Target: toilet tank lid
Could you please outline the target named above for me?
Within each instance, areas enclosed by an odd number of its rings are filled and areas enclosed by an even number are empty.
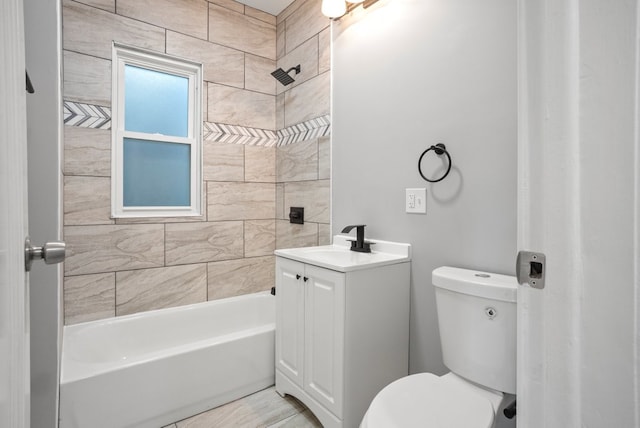
[[[432,275],[432,281],[434,286],[460,293],[497,300],[509,302],[516,302],[517,298],[517,279],[513,276],[505,275],[445,266],[433,270]]]

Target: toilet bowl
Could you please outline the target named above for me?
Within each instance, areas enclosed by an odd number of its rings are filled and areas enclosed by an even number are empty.
[[[360,428],[491,428],[495,426],[498,411],[506,393],[515,395],[516,331],[516,297],[517,283],[514,277],[447,267],[442,267],[433,271],[433,282],[436,292],[436,302],[444,363],[452,371],[442,377],[427,373],[414,374],[397,380],[388,385],[374,397],[362,421]]]

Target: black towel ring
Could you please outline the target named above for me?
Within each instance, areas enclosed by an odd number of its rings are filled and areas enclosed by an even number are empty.
[[[419,159],[418,164],[418,169],[420,174],[423,179],[429,182],[433,183],[441,181],[448,175],[451,169],[452,164],[451,157],[446,149],[445,145],[441,143],[437,143],[439,144],[433,145],[423,152]],[[436,151],[434,152],[438,155],[446,154],[448,161],[448,167],[446,171],[443,176],[438,179],[433,180],[426,178],[421,169],[421,163],[424,156],[431,150]]]

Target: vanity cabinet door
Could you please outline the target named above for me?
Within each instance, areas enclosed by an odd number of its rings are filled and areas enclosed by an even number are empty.
[[[304,274],[305,264],[279,257],[276,260],[276,367],[297,385],[303,388],[304,340],[304,311],[305,307],[304,296],[305,283],[302,278]]]
[[[339,418],[342,418],[343,374],[345,302],[345,274],[313,266],[306,265],[305,286],[306,293],[305,306],[305,371],[304,376],[305,390],[321,404]]]

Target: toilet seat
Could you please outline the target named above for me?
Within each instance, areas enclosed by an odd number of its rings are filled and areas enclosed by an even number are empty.
[[[379,392],[372,402],[361,427],[372,428],[461,428],[492,428],[496,411],[502,399],[502,394],[484,390],[460,378],[452,373],[439,377],[430,373],[421,373],[402,378],[392,383]]]

